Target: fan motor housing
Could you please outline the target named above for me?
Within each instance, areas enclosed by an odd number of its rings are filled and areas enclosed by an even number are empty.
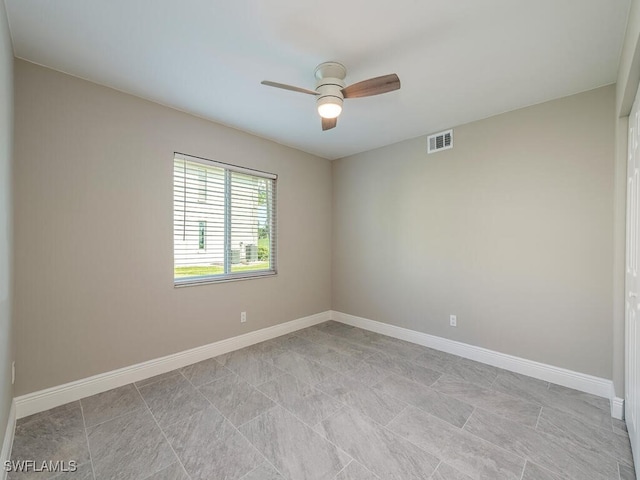
[[[346,77],[347,70],[343,65],[337,62],[324,62],[316,67],[314,71],[315,77],[319,80],[330,78],[336,78],[342,80]]]
[[[317,98],[317,106],[326,103],[337,103],[342,106],[344,95],[343,97],[342,90],[346,86],[344,79],[346,76],[346,68],[341,64],[337,62],[326,62],[317,66],[314,72],[317,79],[316,90],[320,94]]]

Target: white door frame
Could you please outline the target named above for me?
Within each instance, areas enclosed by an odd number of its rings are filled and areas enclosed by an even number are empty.
[[[640,397],[639,393],[640,379],[640,281],[639,268],[640,246],[640,119],[639,105],[640,99],[637,94],[629,119],[627,159],[626,228],[625,273],[625,381],[625,417],[635,463],[640,465],[640,441],[639,435],[640,407]]]

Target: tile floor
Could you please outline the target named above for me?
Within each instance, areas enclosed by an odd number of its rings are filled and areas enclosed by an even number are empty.
[[[59,475],[10,473],[9,478],[103,479],[324,480],[403,480],[424,479],[441,480],[486,479],[541,480],[636,479],[625,424],[611,419],[608,400],[554,385],[420,346],[333,322],[329,322],[19,420],[12,453],[13,460],[74,460],[81,466],[76,472]]]

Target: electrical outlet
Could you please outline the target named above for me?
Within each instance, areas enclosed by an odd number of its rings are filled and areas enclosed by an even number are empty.
[[[241,312],[241,323],[245,323],[247,321],[247,317],[246,312]]]
[[[12,362],[11,373],[11,381],[12,385],[15,384],[15,361]]]
[[[457,327],[457,316],[455,315],[450,315],[450,326],[453,327]]]

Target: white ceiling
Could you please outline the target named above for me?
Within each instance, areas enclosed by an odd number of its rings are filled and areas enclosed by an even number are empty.
[[[338,158],[529,105],[614,83],[630,0],[347,0],[302,1],[288,0],[6,0],[15,56],[219,122],[329,159]],[[387,73],[398,73],[402,83],[402,90],[380,96],[347,100],[337,128],[322,133],[314,97],[259,85],[265,79],[314,89],[313,67],[326,60],[339,60],[348,68],[347,84]]]

